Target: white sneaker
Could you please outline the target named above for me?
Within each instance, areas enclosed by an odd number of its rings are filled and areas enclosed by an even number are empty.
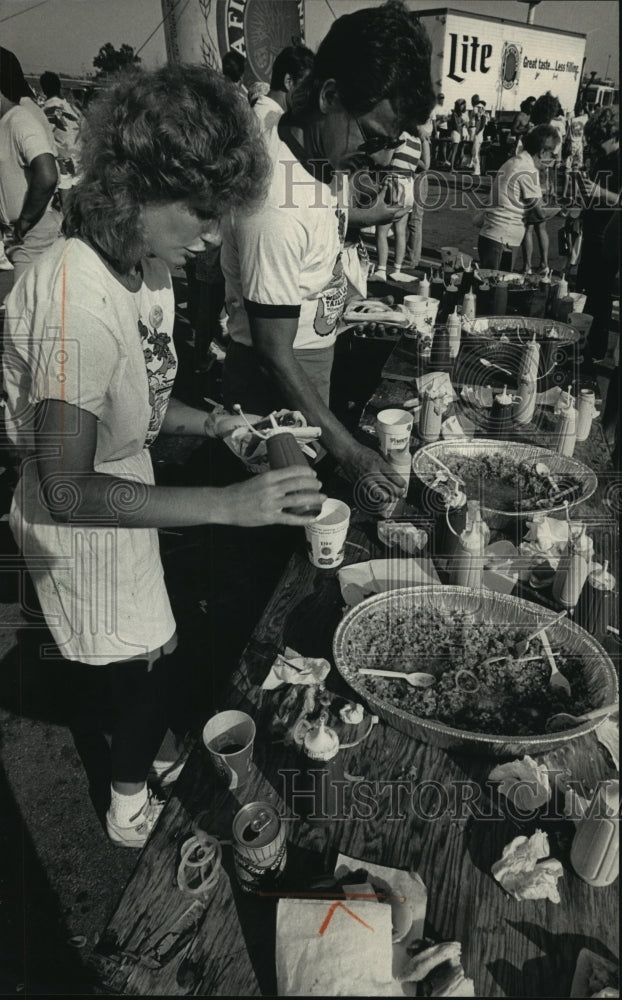
[[[404,273],[400,271],[395,271],[389,276],[392,281],[399,282],[410,283],[416,280],[416,276],[411,275]]]
[[[378,280],[385,281],[387,277],[386,268],[377,267],[374,272],[373,275],[374,280]]]
[[[120,826],[113,817],[109,808],[106,815],[106,825],[108,836],[113,843],[130,848],[139,849],[143,847],[156,824],[165,803],[154,796],[148,789],[146,801],[138,812],[131,818],[129,826]]]

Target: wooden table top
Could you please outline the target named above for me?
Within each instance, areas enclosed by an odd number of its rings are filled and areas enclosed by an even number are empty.
[[[494,763],[489,759],[434,747],[409,738],[381,721],[358,747],[340,752],[345,772],[375,782],[406,781],[408,790],[395,817],[389,795],[379,795],[372,819],[349,818],[324,825],[305,819],[285,819],[289,861],[283,891],[307,892],[314,878],[333,872],[337,853],[418,873],[428,888],[426,931],[435,940],[460,940],[465,974],[474,979],[476,996],[568,996],[578,953],[584,947],[611,959],[618,949],[618,885],[594,889],[575,876],[568,858],[574,828],[568,820],[547,817],[521,825],[501,814],[485,818],[492,794],[485,783]],[[216,890],[205,906],[194,903],[177,889],[176,876],[182,845],[192,833],[194,820],[210,834],[230,842],[233,816],[244,801],[270,801],[286,817],[283,770],[302,766],[299,752],[283,742],[284,720],[295,718],[305,691],[301,686],[265,691],[260,687],[276,654],[288,646],[303,655],[332,659],[332,637],[344,609],[335,570],[317,570],[307,561],[302,538],[247,646],[232,682],[227,705],[252,713],[257,725],[252,778],[242,798],[223,788],[201,743],[195,747],[93,956],[102,989],[116,994],[242,996],[277,995],[274,963],[276,900],[242,894],[233,872],[231,846],[223,846],[223,871]],[[565,875],[557,882],[562,902],[514,900],[492,877],[490,869],[512,838],[533,833],[538,825],[548,833],[552,855],[562,861]],[[592,733],[538,758],[552,770],[568,770],[587,792],[617,773],[607,752]],[[375,523],[355,510],[346,547],[346,564],[387,555],[376,536]],[[449,793],[449,806],[428,819],[409,796],[421,783],[436,782]],[[482,791],[482,811],[477,816],[451,807],[455,794],[469,782]],[[349,691],[333,666],[326,682],[336,699]],[[383,381],[370,407],[385,399],[392,386]],[[600,463],[601,449],[587,448],[589,464]]]

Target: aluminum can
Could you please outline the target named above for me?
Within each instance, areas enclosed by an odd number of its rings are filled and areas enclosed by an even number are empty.
[[[242,807],[235,816],[233,822],[233,852],[236,874],[241,887],[245,891],[251,893],[269,892],[276,888],[284,873],[287,857],[285,830],[278,814],[272,805],[264,802],[252,802]]]

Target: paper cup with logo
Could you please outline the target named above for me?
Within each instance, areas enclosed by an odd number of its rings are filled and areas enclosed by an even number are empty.
[[[324,502],[321,512],[313,523],[305,525],[305,531],[308,555],[313,566],[325,569],[339,566],[343,561],[351,511],[347,504],[339,500],[330,498]]]
[[[216,714],[205,724],[203,731],[203,740],[218,773],[227,783],[229,789],[233,790],[244,786],[250,775],[256,729],[253,719],[245,713],[235,710],[230,710]]]
[[[409,446],[413,425],[413,414],[407,410],[394,408],[396,409],[386,409],[379,412],[376,419],[376,431],[379,439],[381,453],[388,458],[393,452],[401,452]]]

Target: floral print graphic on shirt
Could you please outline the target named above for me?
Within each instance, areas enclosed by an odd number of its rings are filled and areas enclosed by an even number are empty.
[[[347,295],[347,282],[343,267],[342,257],[347,221],[346,213],[337,207],[335,213],[337,220],[340,247],[340,251],[336,259],[330,282],[319,295],[315,319],[313,324],[315,332],[321,337],[330,335],[333,331],[345,308]]]
[[[147,371],[149,402],[151,413],[144,447],[150,447],[157,437],[163,422],[175,377],[177,361],[169,346],[171,339],[170,335],[155,328],[161,324],[163,315],[161,309],[155,307],[150,311],[149,320],[155,327],[150,330],[139,317],[138,324]]]

